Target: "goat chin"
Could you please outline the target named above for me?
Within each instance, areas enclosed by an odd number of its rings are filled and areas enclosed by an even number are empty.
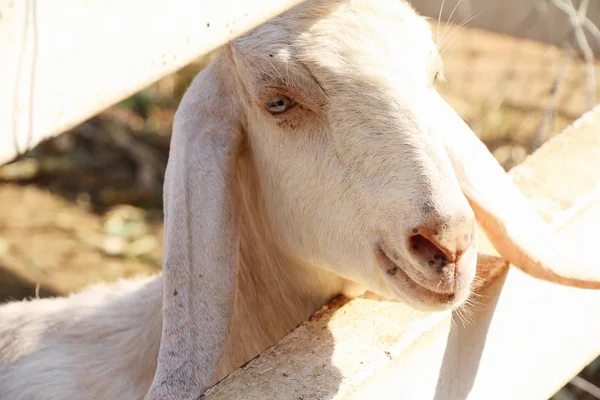
[[[9,303],[0,307],[0,399],[194,399],[227,374],[273,344],[337,294],[368,291],[432,309],[456,307],[467,298],[475,281],[476,217],[503,257],[532,276],[577,287],[600,288],[600,268],[569,259],[550,228],[538,217],[483,144],[434,89],[435,79],[442,74],[441,60],[427,22],[406,3],[395,0],[309,0],[226,45],[212,63],[199,73],[185,94],[176,113],[164,187],[165,235],[162,275],[96,286],[69,297]]]

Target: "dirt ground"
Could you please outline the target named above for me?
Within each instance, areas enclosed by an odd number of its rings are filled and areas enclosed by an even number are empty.
[[[90,283],[159,272],[161,267],[162,229],[162,181],[167,155],[172,118],[180,97],[194,75],[207,61],[200,61],[166,78],[55,139],[49,140],[11,164],[0,168],[0,301],[35,296],[45,296],[69,293]],[[534,149],[584,112],[588,106],[584,65],[576,57],[568,58],[560,49],[477,30],[449,26],[442,47],[447,80],[440,88],[450,102],[473,127],[507,170],[519,162]],[[556,399],[592,399],[578,389],[569,386]],[[596,362],[583,373],[584,378],[600,385],[600,362]],[[552,103],[555,114],[543,123]],[[553,86],[559,87],[553,95]]]

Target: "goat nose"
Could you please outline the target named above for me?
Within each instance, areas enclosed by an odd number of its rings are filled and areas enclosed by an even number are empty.
[[[419,226],[412,229],[409,235],[409,248],[412,255],[421,265],[427,265],[433,268],[436,268],[438,273],[443,272],[445,267],[449,264],[455,268],[460,261],[462,256],[469,248],[473,241],[475,225],[474,224],[474,219],[462,217],[457,224],[443,223],[430,223]]]

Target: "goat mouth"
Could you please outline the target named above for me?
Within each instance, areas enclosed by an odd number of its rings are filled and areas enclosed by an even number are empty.
[[[455,302],[457,295],[454,291],[448,291],[440,292],[432,290],[420,284],[407,273],[385,250],[383,246],[378,246],[376,253],[377,260],[387,276],[393,279],[397,282],[401,282],[405,286],[404,291],[408,288],[408,290],[413,292],[412,295],[417,296],[419,300],[428,300],[432,302],[444,304],[450,304]]]

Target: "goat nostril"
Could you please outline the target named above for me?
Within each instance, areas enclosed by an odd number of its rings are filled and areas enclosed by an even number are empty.
[[[420,234],[410,236],[409,241],[409,247],[413,255],[421,264],[431,266],[429,267],[436,268],[437,273],[442,273],[445,267],[451,262],[455,262],[460,256],[459,252],[452,252],[440,245],[436,244],[431,240]]]

